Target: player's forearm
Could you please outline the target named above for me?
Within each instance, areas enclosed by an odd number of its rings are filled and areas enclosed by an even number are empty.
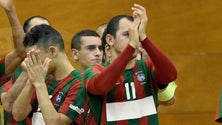
[[[12,51],[6,55],[5,60],[5,71],[6,75],[9,75],[13,73],[18,66],[22,63],[23,59],[21,56],[19,56],[16,50],[14,50]]]
[[[175,67],[169,58],[157,47],[147,38],[141,43],[147,52],[153,63],[155,67],[155,71],[154,74],[156,79],[158,83],[163,84],[167,84],[171,82],[171,81],[175,81],[177,77],[177,72]]]
[[[26,118],[30,112],[32,108],[31,107],[30,103],[32,95],[34,88],[32,84],[31,84],[29,80],[28,80],[24,88],[17,98],[15,102],[14,103],[12,110],[12,112],[13,116],[16,121],[20,121]]]
[[[87,90],[93,94],[105,94],[112,89],[112,87],[116,84],[114,83],[118,80],[125,69],[125,68],[128,63],[132,58],[132,56],[135,51],[135,49],[129,45],[128,45],[120,55],[106,68],[100,73],[92,78],[89,82],[89,87],[87,87]]]
[[[24,57],[26,56],[25,49],[25,47],[23,45],[23,41],[25,34],[22,27],[20,22],[17,16],[16,11],[14,6],[10,9],[12,10],[7,10],[6,13],[8,17],[12,30],[13,39],[14,43],[14,45],[16,52],[20,55],[18,56]]]
[[[38,102],[46,125],[60,125],[61,120],[60,117],[59,119],[60,115],[55,109],[49,97],[46,85],[45,84],[45,83],[41,85],[35,86],[37,97]]]
[[[14,50],[8,54],[7,54],[5,62],[6,66],[6,73],[7,75],[12,73],[21,63],[25,57],[26,55],[25,48],[23,44],[23,41],[25,34],[18,18],[16,14],[16,11],[14,7],[13,7],[9,10],[5,10],[9,20],[12,30],[13,39],[14,45]]]
[[[16,99],[21,92],[24,87],[26,82],[28,78],[26,73],[24,72],[22,72],[11,88],[6,92],[2,94],[2,103],[4,108],[7,112],[11,112],[12,111],[12,107]]]

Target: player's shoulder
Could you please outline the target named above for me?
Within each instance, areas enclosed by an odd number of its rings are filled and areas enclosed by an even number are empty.
[[[78,70],[74,69],[70,74],[73,76],[76,76],[81,77],[82,75]]]
[[[83,76],[78,70],[74,69],[70,74],[71,75],[67,76],[67,81],[82,81],[83,80]]]
[[[96,64],[96,65],[91,66],[86,69],[83,74],[84,78],[85,80],[85,78],[89,79],[95,75],[101,72],[102,72],[102,71],[105,67],[104,66],[100,64]]]
[[[95,64],[97,65],[93,65],[89,67],[84,71],[87,72],[92,72],[97,73],[102,71],[105,67],[104,66],[100,64]]]
[[[5,57],[1,57],[0,60],[0,64],[3,64],[5,61]]]

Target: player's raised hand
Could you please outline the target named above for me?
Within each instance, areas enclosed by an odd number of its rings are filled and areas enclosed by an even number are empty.
[[[143,41],[146,37],[146,31],[148,19],[146,11],[146,9],[142,6],[138,4],[134,4],[132,8],[133,12],[133,17],[136,17],[140,19],[141,21],[139,27],[139,35],[140,41]]]
[[[22,71],[27,72],[27,67],[25,61],[23,61],[20,66],[21,66]]]
[[[129,44],[134,48],[138,48],[140,44],[139,37],[138,28],[140,23],[140,19],[136,17],[134,17],[134,19],[132,27],[129,28]]]
[[[0,0],[0,6],[7,11],[11,11],[14,7],[13,2],[13,0]]]
[[[40,56],[40,51],[38,50],[32,50],[27,53],[27,59],[26,57],[25,61],[27,68],[28,76],[31,81],[32,82],[34,86],[36,86],[40,84],[45,83],[45,77],[48,71],[49,65],[51,61],[52,60],[47,57],[44,61],[43,63]]]

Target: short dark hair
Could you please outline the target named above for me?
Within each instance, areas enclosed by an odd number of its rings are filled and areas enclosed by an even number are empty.
[[[82,44],[81,38],[85,36],[92,36],[99,37],[100,39],[100,37],[96,31],[88,29],[84,30],[81,31],[76,33],[73,37],[71,43],[71,49],[74,49],[72,48],[79,50],[80,50],[81,42]]]
[[[33,16],[29,18],[24,22],[23,27],[24,32],[26,33],[30,26],[30,21],[35,18],[40,18],[38,19],[47,20],[45,21],[49,22],[47,18],[40,16]]]
[[[41,24],[43,25],[38,25],[34,27],[27,33],[26,34],[23,43],[25,47],[30,47],[36,45],[41,49],[41,50],[46,51],[48,50],[49,46],[56,46],[60,49],[58,50],[63,52],[65,51],[64,47],[64,43],[61,35],[60,34],[60,33],[50,26],[45,24]]]
[[[126,15],[118,15],[114,17],[113,17],[108,23],[106,28],[103,34],[101,40],[102,38],[102,46],[104,54],[105,52],[105,46],[107,43],[106,39],[106,35],[109,34],[113,36],[114,38],[116,37],[116,33],[119,28],[119,21],[124,18],[129,19],[127,20],[132,21],[134,20],[132,16]]]

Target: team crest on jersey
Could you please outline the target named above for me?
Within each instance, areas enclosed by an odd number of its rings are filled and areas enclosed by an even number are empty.
[[[60,104],[62,100],[62,99],[64,96],[63,92],[59,92],[56,98],[56,101],[55,105],[58,104]]]
[[[137,78],[137,80],[141,82],[141,84],[145,84],[146,83],[145,78],[146,80],[145,74],[141,71],[137,71],[139,72],[135,73]]]

